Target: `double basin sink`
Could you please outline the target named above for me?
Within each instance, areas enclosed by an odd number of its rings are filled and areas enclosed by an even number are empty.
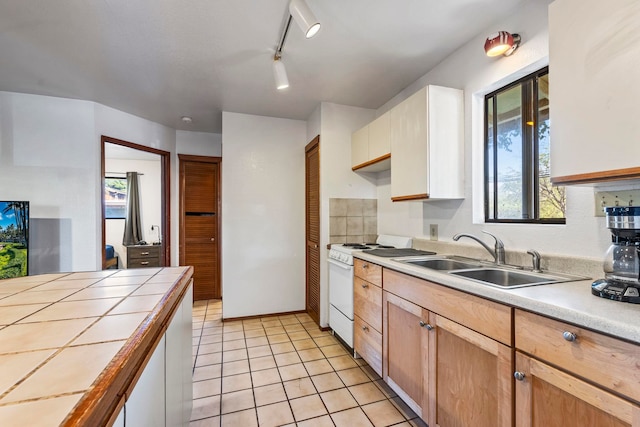
[[[443,272],[480,283],[501,288],[517,288],[536,285],[549,284],[587,279],[587,277],[576,276],[556,273],[538,273],[527,271],[511,266],[499,266],[495,264],[456,256],[447,256],[443,257],[429,257],[406,259],[396,259],[396,261],[415,266]]]

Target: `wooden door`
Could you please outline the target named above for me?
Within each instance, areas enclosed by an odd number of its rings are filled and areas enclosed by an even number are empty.
[[[425,396],[428,380],[427,375],[429,339],[428,328],[428,311],[391,293],[383,291],[383,377],[391,387],[419,416],[426,420],[426,405]]]
[[[640,407],[632,403],[537,360],[516,352],[516,370],[520,375],[521,380],[515,381],[516,403],[516,427],[640,427]]]
[[[434,313],[430,313],[429,323],[434,326],[430,333],[429,378],[435,379],[429,383],[429,417],[426,421],[430,426],[447,427],[512,427],[513,376],[512,367],[512,349],[505,345]]]
[[[316,136],[306,147],[305,180],[306,256],[306,310],[316,323],[320,324],[320,206],[320,177],[319,172],[320,168],[319,157],[319,136]]]
[[[220,172],[221,158],[183,155],[179,155],[180,163],[180,265],[192,265],[194,269],[193,279],[194,283],[193,296],[194,300],[216,299],[221,298],[220,274],[220,244],[219,240],[220,220]]]

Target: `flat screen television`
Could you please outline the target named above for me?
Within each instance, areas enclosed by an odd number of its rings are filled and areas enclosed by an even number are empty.
[[[0,280],[28,275],[28,253],[29,231],[29,201],[0,201]]]

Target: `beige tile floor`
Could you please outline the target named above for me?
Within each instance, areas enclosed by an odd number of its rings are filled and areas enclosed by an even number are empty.
[[[196,301],[193,312],[193,351],[194,361],[193,408],[190,427],[215,426],[265,427],[278,426],[321,427],[396,426],[426,426],[370,368],[363,360],[352,358],[330,333],[321,331],[308,315],[302,314],[226,322],[221,321],[222,304],[220,300]]]

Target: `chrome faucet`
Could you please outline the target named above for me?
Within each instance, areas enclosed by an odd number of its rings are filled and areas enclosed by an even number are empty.
[[[485,231],[481,231],[484,233],[489,235],[494,238],[495,242],[494,250],[492,249],[485,243],[477,237],[473,235],[464,233],[460,233],[453,236],[453,241],[458,241],[462,237],[466,237],[474,240],[481,245],[492,255],[494,259],[494,263],[498,265],[505,265],[505,251],[503,242],[499,238],[492,234]]]

